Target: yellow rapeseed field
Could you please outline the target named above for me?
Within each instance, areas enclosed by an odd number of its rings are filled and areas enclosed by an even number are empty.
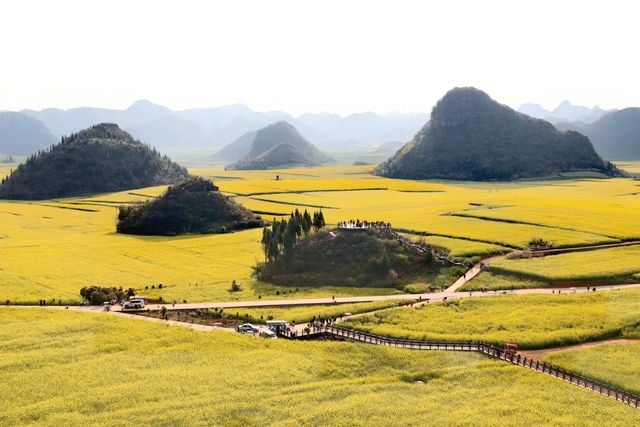
[[[50,309],[1,307],[0,314],[0,366],[3,376],[0,386],[0,425],[228,425],[232,426],[261,425],[292,426],[296,425],[365,426],[394,424],[401,420],[403,425],[459,425],[472,423],[479,426],[566,425],[599,426],[631,426],[637,419],[637,410],[590,391],[539,373],[474,354],[438,351],[424,352],[336,342],[294,342],[262,339],[223,332],[204,333],[133,319],[118,318],[114,315],[81,313]]]
[[[559,282],[586,281],[590,280],[599,281],[609,281],[632,280],[634,275],[640,273],[640,246],[631,246],[580,252],[528,259],[498,259],[490,265],[489,270],[542,281]]]
[[[636,338],[640,333],[640,289],[602,291],[586,294],[522,295],[469,298],[441,304],[428,304],[422,307],[393,309],[358,318],[350,319],[344,322],[349,326],[379,334],[403,338],[490,341],[498,344],[517,343],[523,348],[536,348],[553,347],[621,336]]]
[[[590,348],[580,348],[549,354],[543,359],[555,365],[605,382],[635,393],[640,393],[640,343],[630,344],[621,344],[604,345]]]
[[[476,183],[394,180],[370,175],[372,166],[330,166],[272,171],[226,171],[220,167],[193,168],[192,172],[213,179],[222,191],[269,220],[297,208],[313,210],[322,206],[327,221],[334,224],[345,219],[385,220],[398,229],[429,234],[426,241],[449,248],[455,256],[470,257],[526,246],[533,237],[545,238],[557,246],[580,245],[631,239],[640,235],[636,212],[638,184],[630,179],[548,181],[505,183]],[[225,235],[162,237],[123,236],[114,233],[118,205],[146,200],[161,193],[165,187],[154,187],[111,194],[104,194],[53,201],[23,202],[0,201],[0,299],[22,302],[44,299],[78,300],[78,288],[94,284],[134,287],[151,296],[160,296],[169,301],[202,301],[280,297],[286,289],[256,282],[251,277],[253,265],[263,257],[259,245],[260,229]],[[309,289],[300,284],[298,292],[287,292],[286,297],[368,294],[395,291],[370,288],[340,287]],[[227,291],[232,279],[243,284],[243,291],[235,295]],[[150,288],[163,283],[163,291]]]

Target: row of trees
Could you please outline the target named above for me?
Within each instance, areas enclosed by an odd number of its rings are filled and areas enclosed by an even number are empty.
[[[274,219],[270,227],[263,228],[263,235],[261,243],[266,261],[272,261],[285,254],[294,247],[300,238],[308,236],[312,231],[317,232],[324,228],[326,224],[322,210],[318,211],[314,211],[312,216],[306,209],[302,214],[297,208],[290,216],[289,220],[285,219],[280,220]]]

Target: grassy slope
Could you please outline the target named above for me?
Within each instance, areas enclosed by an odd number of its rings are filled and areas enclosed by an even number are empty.
[[[640,393],[640,344],[631,344],[627,345],[607,345],[584,349],[579,349],[549,354],[544,359],[553,364],[561,367],[602,381],[636,393]]]
[[[521,425],[560,424],[583,425],[628,425],[637,419],[637,410],[550,377],[476,355],[446,352],[417,352],[343,343],[293,343],[280,340],[269,341],[227,333],[199,333],[185,329],[103,315],[34,309],[4,309],[0,310],[0,366],[4,375],[0,387],[0,425],[45,424],[173,425],[182,424],[235,425],[382,425],[397,422],[404,425],[467,424],[472,417],[474,425]],[[427,380],[425,385],[412,384],[415,378]]]
[[[384,335],[422,339],[443,339],[489,341],[499,343],[516,342],[523,348],[542,348],[572,344],[623,335],[632,337],[638,335],[640,322],[640,289],[619,291],[604,291],[588,294],[505,296],[459,300],[444,304],[433,304],[418,308],[400,308],[364,317],[348,320],[345,324],[364,330]]]

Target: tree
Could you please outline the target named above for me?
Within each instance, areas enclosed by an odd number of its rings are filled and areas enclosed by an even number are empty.
[[[238,292],[242,290],[241,285],[236,282],[236,280],[233,280],[231,286],[230,291],[233,292]]]
[[[269,251],[271,242],[273,239],[273,234],[271,230],[267,227],[266,226],[263,230],[263,234],[261,242],[261,245],[265,256],[265,260],[266,262],[269,258]]]
[[[123,299],[125,294],[122,288],[93,286],[81,288],[80,295],[85,299],[92,305],[101,305],[106,302],[113,301],[119,301]]]
[[[302,216],[302,218],[301,225],[303,233],[305,237],[308,236],[309,233],[312,227],[312,220],[310,215],[306,209],[305,210]]]
[[[324,217],[324,216],[321,209],[320,211],[318,211],[314,212],[313,219],[313,228],[314,228],[316,232],[322,229],[326,225]]]

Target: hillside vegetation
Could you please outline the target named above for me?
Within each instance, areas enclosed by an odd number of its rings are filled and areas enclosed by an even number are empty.
[[[473,354],[440,351],[420,352],[378,346],[331,342],[292,342],[284,340],[265,340],[224,332],[200,333],[181,328],[115,316],[55,310],[0,308],[0,368],[7,373],[0,384],[0,425],[99,425],[107,423],[119,425],[302,425],[357,426],[388,425],[391,420],[402,420],[403,425],[467,425],[471,416],[475,425],[549,425],[566,424],[586,426],[633,425],[637,417],[637,410],[592,392],[538,373]]]
[[[558,132],[551,123],[521,114],[504,105],[499,104],[482,91],[472,88],[457,88],[448,92],[433,108],[430,121],[416,135],[412,141],[401,149],[390,159],[378,167],[377,173],[386,177],[412,179],[446,179],[479,181],[498,180],[512,180],[522,178],[547,176],[555,173],[580,170],[594,170],[614,177],[621,174],[612,164],[604,161],[598,156],[588,138],[574,131]]]
[[[183,167],[178,165],[148,146],[134,139],[116,125],[103,123],[64,138],[57,144],[30,157],[0,184],[0,198],[29,200],[59,198],[85,194],[109,192],[174,183],[187,177],[189,172]]]
[[[293,126],[286,122],[280,121],[257,131],[252,141],[250,150],[238,161],[228,168],[233,169],[269,169],[296,166],[315,166],[335,162],[305,139]],[[242,150],[250,136],[246,136],[231,147],[227,147],[227,151]]]
[[[148,235],[174,235],[188,233],[218,233],[263,226],[264,222],[254,215],[250,211],[221,194],[216,186],[209,181],[201,178],[192,178],[184,182],[168,188],[166,192],[156,199],[143,203],[120,207],[118,216],[117,231],[121,233]]]
[[[302,284],[306,286],[323,284],[349,286],[361,285],[374,286],[400,286],[408,281],[432,272],[437,268],[432,254],[420,254],[403,246],[383,230],[353,231],[345,231],[337,229],[319,231],[313,234],[303,231],[301,238],[289,237],[286,233],[290,228],[285,219],[285,224],[274,222],[271,229],[265,229],[265,235],[268,242],[283,241],[282,245],[266,243],[265,253],[268,259],[266,263],[258,267],[258,278],[263,281],[287,285]],[[286,229],[284,237],[272,239],[268,236],[280,227]]]

